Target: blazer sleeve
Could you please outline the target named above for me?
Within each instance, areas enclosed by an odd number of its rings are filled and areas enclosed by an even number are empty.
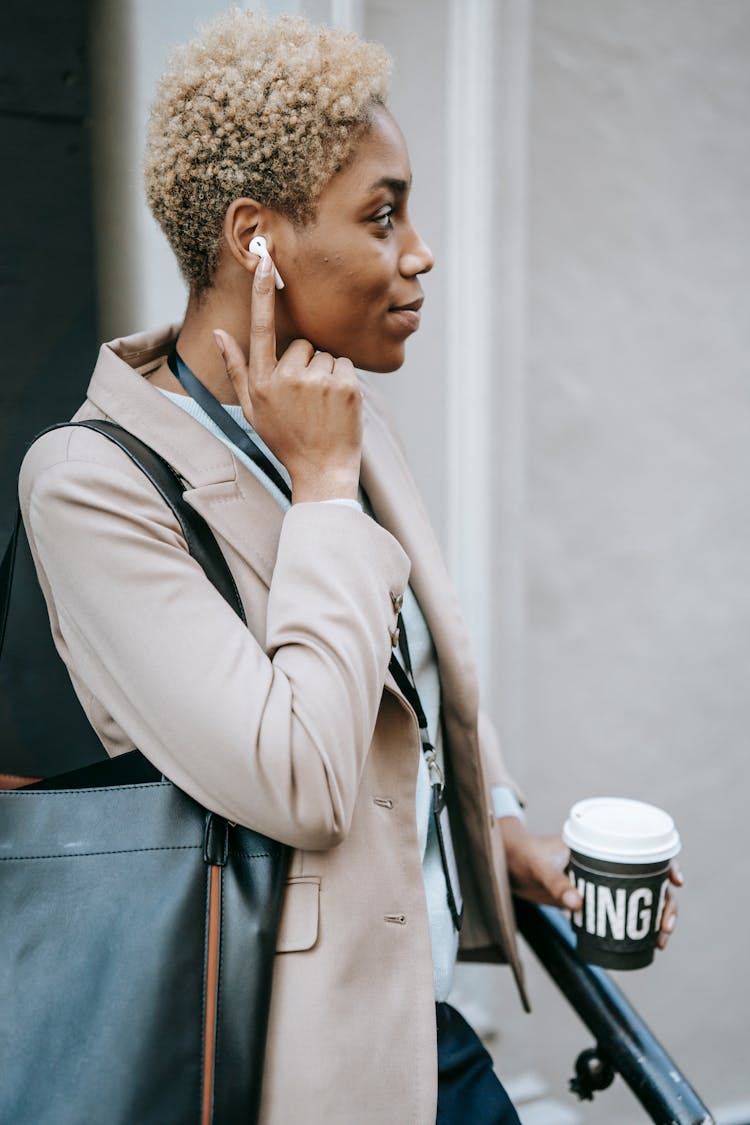
[[[265,650],[226,603],[191,556],[174,517],[142,473],[111,443],[97,464],[84,454],[99,437],[77,431],[61,451],[58,431],[37,442],[24,461],[19,485],[24,518],[58,648],[65,661],[137,747],[178,786],[216,812],[298,848],[325,849],[338,844],[347,833],[376,720],[390,653],[394,611],[389,592],[405,589],[410,563],[397,541],[370,518],[348,506],[321,503],[295,504],[284,517],[268,602]]]
[[[495,785],[504,785],[510,788],[521,806],[525,806],[526,801],[522,791],[510,775],[501,750],[499,738],[495,727],[486,712],[480,707],[478,715],[478,734],[479,744],[485,778],[490,796]]]

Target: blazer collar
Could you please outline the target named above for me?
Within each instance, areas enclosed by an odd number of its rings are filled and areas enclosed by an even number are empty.
[[[134,433],[160,452],[189,483],[196,487],[231,481],[235,476],[234,460],[228,448],[216,439],[207,442],[205,428],[176,407],[144,377],[163,359],[175,341],[180,325],[171,325],[164,328],[112,341],[102,345],[87,393],[88,399],[105,414]]]

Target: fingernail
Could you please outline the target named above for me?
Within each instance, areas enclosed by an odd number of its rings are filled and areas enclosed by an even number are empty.
[[[673,914],[665,922],[663,928],[666,932],[671,934],[674,929],[676,920]]]
[[[213,335],[216,342],[217,347],[221,354],[224,355],[225,351],[224,343],[222,338],[217,331],[213,331]]]
[[[578,894],[571,889],[563,893],[562,900],[563,904],[569,909],[575,911],[580,908],[580,898]]]
[[[269,254],[266,254],[261,257],[257,270],[259,275],[264,276],[269,274],[273,268],[273,262]]]

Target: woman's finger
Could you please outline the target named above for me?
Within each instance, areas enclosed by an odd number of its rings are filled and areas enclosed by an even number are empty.
[[[571,910],[579,910],[582,904],[581,896],[571,884],[566,872],[570,852],[560,836],[531,834],[516,817],[501,818],[499,822],[505,848],[509,871],[516,893],[533,901],[552,905]]]
[[[539,864],[538,877],[545,889],[549,902],[563,909],[578,910],[582,905],[582,897],[576,888],[571,884],[567,871],[569,859],[569,850],[560,836],[536,836],[536,844]]]
[[[659,934],[657,940],[657,947],[662,950],[665,949],[670,936],[674,930],[676,924],[678,912],[678,907],[676,902],[672,896],[668,893],[662,917]]]
[[[261,382],[269,377],[276,366],[275,301],[274,264],[269,254],[261,257],[254,274],[250,324],[250,334],[248,368],[250,393]]]
[[[307,367],[313,368],[314,366],[324,372],[332,373],[335,362],[333,355],[327,352],[316,350]]]
[[[676,923],[678,911],[678,906],[676,900],[668,893],[662,915],[660,929],[669,935],[674,929]]]
[[[222,355],[227,375],[232,385],[240,405],[247,420],[253,425],[253,419],[252,404],[249,392],[248,381],[248,369],[243,352],[236,340],[227,332],[216,329],[213,333],[218,348]]]
[[[299,338],[292,341],[280,358],[277,364],[278,373],[284,375],[292,375],[301,371],[309,365],[315,354],[315,350],[312,344],[304,339]]]
[[[659,934],[657,938],[657,947],[662,950],[666,948],[670,936],[674,930],[677,921],[678,905],[672,894],[668,890],[662,917]],[[673,860],[670,865],[669,872],[670,882],[675,886],[683,886],[684,878],[677,862]]]
[[[563,909],[574,910],[580,909],[582,905],[582,899],[580,893],[572,885],[567,875],[557,871],[557,857],[555,856],[551,861],[545,873],[546,877],[545,882],[547,891],[553,904]]]

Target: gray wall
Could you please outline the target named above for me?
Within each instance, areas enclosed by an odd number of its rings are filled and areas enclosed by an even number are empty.
[[[403,371],[384,379],[479,647],[482,683],[516,772],[528,792],[533,827],[556,831],[573,799],[608,792],[651,799],[671,809],[683,834],[686,880],[677,935],[652,969],[623,978],[626,990],[712,1107],[750,1102],[746,883],[750,637],[750,370],[749,148],[750,4],[745,0],[404,0],[320,1],[295,7],[352,23],[385,42],[396,58],[392,105],[410,141],[415,177],[413,208],[439,262],[428,280],[424,322]],[[118,44],[130,110],[101,66],[98,165],[102,298],[106,334],[117,334],[181,315],[183,294],[165,248],[121,168],[134,168],[143,112],[167,47],[223,5],[102,1],[97,32],[101,60]],[[565,1092],[573,1058],[590,1040],[528,956],[535,1015],[523,1017],[502,969],[463,971],[458,998],[501,1031],[493,1045],[501,1072],[533,1099],[521,1112],[526,1125],[583,1121],[625,1125],[641,1119],[629,1092],[612,1090],[580,1109]],[[472,277],[458,285],[454,269],[457,243],[465,245]],[[116,141],[118,120],[126,123],[127,144]],[[129,247],[119,263],[110,246]]]

